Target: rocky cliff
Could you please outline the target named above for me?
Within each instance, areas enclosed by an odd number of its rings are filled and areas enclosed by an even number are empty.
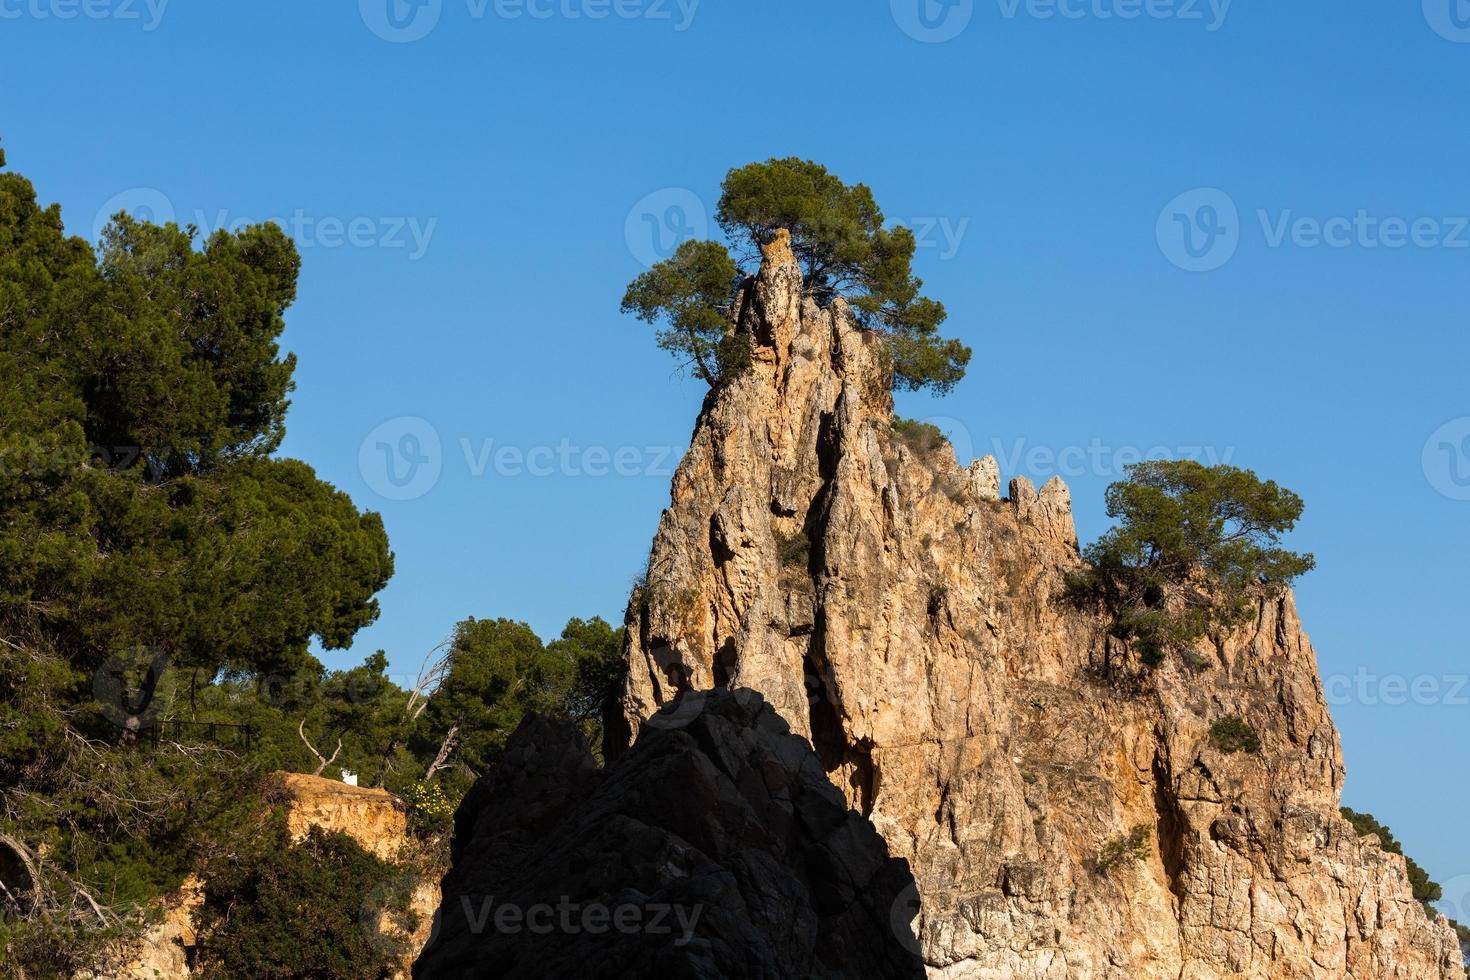
[[[755,980],[818,978],[924,978],[910,923],[915,913],[913,881],[905,862],[892,858],[873,826],[849,809],[805,740],[796,737],[756,692],[689,692],[646,725],[637,745],[616,764],[601,770],[573,724],[532,716],[519,727],[496,766],[476,784],[457,812],[451,870],[443,881],[443,904],[433,937],[414,967],[416,978],[749,978]]]
[[[1253,625],[1148,671],[1106,636],[1104,621],[1055,601],[1066,572],[1080,563],[1068,490],[1058,479],[1039,489],[1018,475],[1003,499],[993,458],[962,469],[947,446],[933,448],[895,434],[881,341],[858,327],[840,299],[824,309],[803,296],[800,270],[784,237],[768,247],[761,272],[742,288],[736,327],[753,340],[754,367],[707,398],[654,541],[646,579],[629,604],[628,682],[610,741],[624,743],[681,691],[743,686],[761,691],[795,730],[808,738],[852,807],[870,818],[894,854],[911,861],[923,904],[916,927],[931,978],[1353,978],[1462,979],[1455,938],[1412,899],[1402,859],[1357,836],[1337,811],[1345,769],[1310,647],[1288,593],[1263,601]],[[1228,754],[1211,744],[1210,725],[1234,714],[1260,733],[1260,751]]]

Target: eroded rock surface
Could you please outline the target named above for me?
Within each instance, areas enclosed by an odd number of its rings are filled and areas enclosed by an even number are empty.
[[[795,730],[808,737],[850,805],[872,820],[894,854],[910,860],[924,904],[918,924],[929,976],[949,978],[1165,978],[1462,979],[1454,936],[1413,902],[1402,861],[1356,835],[1337,813],[1345,769],[1310,647],[1288,593],[1263,602],[1253,625],[1149,673],[1106,636],[1103,622],[1054,601],[1066,572],[1080,562],[1067,487],[1056,479],[1039,489],[1019,475],[1001,500],[999,469],[991,458],[962,469],[949,450],[915,450],[895,434],[879,339],[857,327],[841,300],[823,309],[802,295],[801,273],[787,250],[775,248],[742,293],[737,326],[754,340],[755,367],[707,400],[653,544],[646,583],[629,604],[628,683],[611,740],[629,739],[681,691],[743,686],[761,691]],[[1208,738],[1211,723],[1229,714],[1245,718],[1262,737],[1260,753],[1225,755]],[[1099,871],[1099,853],[1140,825],[1147,829],[1141,858]]]
[[[478,782],[457,812],[451,869],[443,881],[443,902],[432,940],[413,968],[418,978],[660,977],[677,978],[922,978],[924,973],[910,925],[916,906],[912,878],[904,861],[892,858],[870,823],[848,809],[805,740],[795,736],[757,693],[692,693],[645,724],[637,745],[610,769],[600,770],[574,725],[532,716],[516,731],[497,766]]]

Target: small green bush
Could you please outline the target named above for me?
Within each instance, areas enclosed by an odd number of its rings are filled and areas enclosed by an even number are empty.
[[[204,870],[204,903],[196,913],[200,975],[208,980],[245,977],[282,979],[308,977],[330,980],[378,980],[392,975],[407,950],[402,939],[380,930],[379,913],[385,911],[402,930],[411,931],[413,914],[407,909],[411,877],[370,853],[348,835],[313,827],[301,841],[292,844],[282,812],[276,811],[260,828],[242,851],[221,856]]]
[[[776,532],[777,554],[782,565],[788,567],[805,567],[809,562],[811,547],[811,542],[805,531],[799,530],[789,537]]]
[[[949,441],[938,427],[930,423],[895,416],[892,427],[895,434],[916,454],[925,455],[945,446],[949,445]]]
[[[1096,862],[1098,871],[1105,874],[1122,865],[1146,861],[1151,851],[1149,840],[1154,828],[1149,824],[1139,824],[1131,828],[1128,834],[1109,839],[1100,849]]]
[[[1217,720],[1210,728],[1210,741],[1217,748],[1228,755],[1240,752],[1255,753],[1261,749],[1261,741],[1256,731],[1239,716],[1231,715]]]

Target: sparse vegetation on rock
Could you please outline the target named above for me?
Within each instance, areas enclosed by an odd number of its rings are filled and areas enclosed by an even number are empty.
[[[1067,586],[1069,598],[1079,606],[1102,609],[1111,616],[1111,635],[1133,644],[1146,664],[1157,665],[1167,653],[1185,650],[1213,629],[1237,626],[1253,618],[1256,604],[1266,590],[1288,584],[1314,567],[1314,558],[1278,547],[1281,536],[1293,529],[1304,505],[1297,495],[1246,470],[1224,465],[1209,467],[1190,460],[1145,462],[1129,468],[1127,479],[1113,484],[1107,491],[1107,513],[1120,523],[1083,551],[1088,567],[1069,576]]]
[[[1106,874],[1122,866],[1147,860],[1151,852],[1150,838],[1154,827],[1150,824],[1139,824],[1132,827],[1126,835],[1122,835],[1109,839],[1100,849],[1096,859],[1096,867],[1100,873]]]
[[[922,456],[930,453],[940,448],[949,446],[949,441],[938,427],[931,423],[899,417],[895,417],[892,424],[893,433],[914,452]]]
[[[1231,715],[1219,719],[1212,724],[1209,733],[1211,743],[1221,751],[1227,754],[1245,753],[1252,754],[1259,752],[1261,747],[1261,740],[1255,729],[1239,716]]]

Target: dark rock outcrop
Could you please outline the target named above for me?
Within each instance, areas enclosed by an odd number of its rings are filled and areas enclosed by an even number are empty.
[[[644,723],[637,744],[609,769],[599,769],[573,726],[533,716],[514,734],[500,763],[475,786],[457,813],[451,865],[434,936],[414,967],[414,977],[920,978],[924,973],[910,923],[918,908],[906,861],[890,857],[881,837],[828,780],[816,755],[755,692],[718,690],[681,697]]]

